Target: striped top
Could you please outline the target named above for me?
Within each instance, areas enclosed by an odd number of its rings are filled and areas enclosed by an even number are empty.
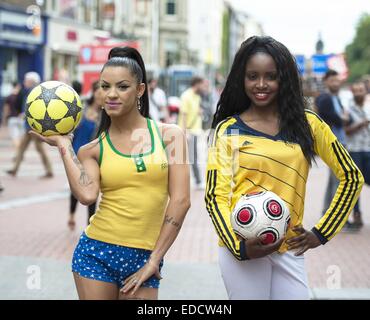
[[[214,133],[208,156],[207,171],[207,182],[205,200],[208,211],[220,239],[219,245],[227,247],[238,260],[246,260],[244,241],[238,240],[231,226],[230,214],[236,203],[242,194],[269,190],[280,196],[286,203],[289,208],[291,216],[290,227],[286,236],[286,240],[296,235],[291,229],[302,224],[304,211],[304,204],[309,165],[300,147],[297,143],[283,141],[281,133],[273,136],[260,132],[248,126],[237,115],[228,118],[219,123]],[[314,151],[331,169],[340,181],[339,186],[329,208],[312,230],[318,237],[323,244],[334,237],[342,228],[357,200],[363,184],[363,176],[347,152],[325,122],[313,112],[307,110],[306,114],[314,139]],[[280,254],[287,251],[288,244],[284,243],[279,250]]]
[[[355,132],[347,136],[346,144],[346,148],[351,152],[370,152],[370,126],[366,126],[361,128]],[[362,122],[370,119],[370,105],[366,105],[366,104],[362,107],[358,106],[354,100],[352,100],[349,107],[350,121],[349,125],[358,124]]]

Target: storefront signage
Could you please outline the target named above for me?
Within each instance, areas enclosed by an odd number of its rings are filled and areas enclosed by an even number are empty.
[[[29,16],[27,14],[15,13],[17,12],[1,11],[0,9],[0,41],[6,41],[19,42],[29,44],[33,44],[37,45],[42,44],[44,40],[42,32],[41,33],[42,26],[38,26],[33,28],[29,28],[28,24],[29,20]]]

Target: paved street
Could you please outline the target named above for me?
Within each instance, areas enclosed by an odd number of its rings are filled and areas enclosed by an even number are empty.
[[[0,128],[0,178],[6,190],[0,196],[0,299],[77,299],[70,267],[70,261],[74,248],[83,229],[86,225],[87,209],[80,204],[77,213],[77,229],[72,232],[67,227],[69,196],[67,180],[58,154],[55,148],[46,147],[52,160],[55,177],[49,180],[40,180],[39,177],[45,173],[38,155],[33,146],[28,150],[18,176],[14,178],[6,176],[4,171],[10,168],[14,156],[10,141],[4,128]],[[192,205],[180,234],[178,238],[166,257],[160,293],[160,299],[227,299],[217,263],[217,239],[203,202],[203,191],[194,191],[192,193]],[[364,212],[365,228],[358,234],[341,233],[331,242],[306,254],[306,261],[312,298],[321,299],[344,298],[370,298],[370,207],[370,188],[364,187],[361,203]],[[321,161],[311,171],[307,187],[305,227],[310,229],[319,218],[327,176],[327,169]],[[40,274],[41,282],[33,281],[35,274]]]

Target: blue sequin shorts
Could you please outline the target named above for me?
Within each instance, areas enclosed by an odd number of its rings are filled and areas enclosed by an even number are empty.
[[[75,250],[73,255],[72,266],[72,272],[76,273],[83,277],[99,281],[114,283],[121,289],[123,286],[123,281],[132,274],[138,271],[146,263],[152,251],[149,250],[133,248],[111,244],[92,239],[83,233]],[[154,275],[143,283],[141,287],[155,288],[159,288],[159,279]],[[160,270],[163,264],[162,260],[160,264]]]

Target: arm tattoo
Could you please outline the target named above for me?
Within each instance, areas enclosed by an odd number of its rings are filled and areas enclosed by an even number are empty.
[[[77,157],[73,149],[72,145],[69,145],[68,148],[70,155],[71,156],[73,161],[77,166],[79,169],[81,173],[79,181],[79,184],[82,186],[87,186],[91,184],[92,184],[92,182],[89,178],[85,170],[80,162]]]
[[[73,149],[72,145],[69,145],[68,148],[70,155],[73,161],[78,167],[80,170],[83,169],[81,164],[76,155]]]
[[[66,153],[66,149],[64,147],[60,147],[59,151],[60,151],[61,156],[64,157]]]
[[[165,224],[169,224],[173,226],[177,229],[180,229],[181,228],[181,224],[179,223],[174,220],[173,221],[173,217],[168,217],[170,216],[166,215],[164,221]]]
[[[92,182],[89,178],[84,169],[82,169],[81,172],[80,178],[79,182],[81,186],[87,186],[91,184],[92,184]]]

